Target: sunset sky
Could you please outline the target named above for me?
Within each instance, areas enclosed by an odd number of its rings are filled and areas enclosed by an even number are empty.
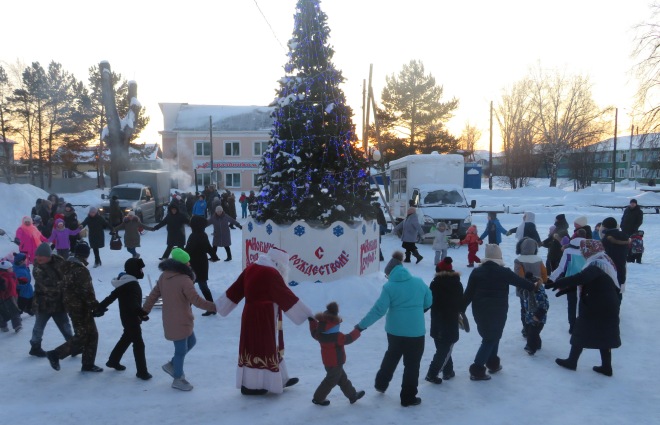
[[[500,99],[502,90],[527,74],[529,69],[540,63],[542,67],[587,75],[592,79],[594,99],[600,106],[619,106],[619,129],[624,134],[630,126],[632,97],[637,86],[632,74],[635,25],[650,18],[649,0],[557,0],[550,2],[507,0],[444,1],[434,0],[323,0],[321,4],[331,30],[330,44],[335,48],[334,63],[347,80],[343,88],[355,115],[354,122],[361,129],[363,80],[368,78],[370,63],[374,66],[373,83],[378,103],[386,76],[397,72],[412,59],[418,59],[444,88],[445,100],[455,96],[461,103],[448,128],[458,137],[467,120],[483,132],[479,147],[487,147],[489,103]],[[131,0],[100,1],[64,0],[55,2],[46,0],[24,1],[10,0],[2,5],[3,40],[0,55],[3,64],[40,62],[45,68],[52,59],[87,82],[88,68],[102,60],[109,61],[114,71],[138,82],[138,97],[152,121],[140,140],[159,143],[162,120],[158,102],[186,102],[192,104],[267,105],[273,100],[278,81],[284,74],[287,41],[292,34],[296,0],[201,0],[148,2]]]

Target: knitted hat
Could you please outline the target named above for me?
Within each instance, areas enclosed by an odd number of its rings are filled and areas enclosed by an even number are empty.
[[[35,251],[35,256],[50,257],[52,256],[52,251],[49,243],[44,242],[39,245]]]
[[[637,200],[633,198],[633,199],[630,200],[630,203],[634,203],[637,204]]]
[[[172,259],[181,263],[185,264],[189,263],[190,259],[190,255],[184,250],[180,248],[174,248],[171,253],[171,257]]]
[[[40,224],[42,223],[42,219],[41,216],[37,215],[32,218],[34,224]]]
[[[0,260],[0,269],[4,270],[8,270],[12,268],[13,267],[12,263],[6,260],[2,260],[1,262]]]
[[[618,226],[616,219],[612,217],[607,217],[607,218],[603,220],[602,225],[603,228],[610,229],[616,229]]]
[[[447,271],[453,271],[452,265],[453,261],[454,260],[450,257],[446,257],[436,265],[436,272]]]
[[[326,307],[326,311],[323,313],[327,315],[338,316],[338,314],[339,308],[337,303],[333,301],[329,303]]]
[[[577,227],[584,227],[586,224],[587,226],[588,221],[586,216],[578,216],[574,221],[574,225]]]
[[[145,266],[144,261],[140,258],[130,258],[125,262],[124,269],[126,273],[135,277],[139,279],[145,276],[142,270]]]
[[[565,216],[565,214],[559,214],[555,217],[556,221],[566,221]]]
[[[224,213],[222,212],[225,210],[223,210],[222,206],[217,206],[215,209],[215,213],[218,214]]]
[[[82,241],[78,241],[73,250],[74,255],[77,257],[85,259],[89,257],[91,251],[89,246],[86,242]]]
[[[401,265],[404,257],[403,253],[400,251],[395,251],[392,255],[392,259],[389,261],[384,270],[385,275],[388,276],[394,267]]]
[[[495,263],[500,265],[504,265],[502,258],[502,252],[499,246],[495,244],[487,244],[485,247],[485,256],[482,261],[482,263],[489,261],[495,262]]]
[[[59,218],[55,220],[55,225],[58,226],[59,226],[59,224],[65,225],[64,224],[64,220],[60,218]]]

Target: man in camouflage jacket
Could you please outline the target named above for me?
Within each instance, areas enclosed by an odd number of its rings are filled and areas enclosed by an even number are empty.
[[[104,370],[94,364],[98,345],[98,333],[95,323],[93,313],[98,304],[96,299],[91,276],[86,266],[90,250],[88,244],[79,242],[74,249],[74,255],[69,258],[63,267],[64,280],[63,287],[64,305],[71,318],[75,334],[72,340],[66,342],[55,349],[46,353],[53,369],[60,370],[59,360],[82,351],[82,372],[100,372]]]
[[[43,242],[35,252],[35,260],[33,272],[35,287],[33,302],[33,311],[35,315],[35,322],[30,342],[31,346],[30,355],[41,357],[46,357],[45,351],[41,348],[42,338],[47,323],[52,317],[66,341],[73,339],[73,333],[70,322],[64,307],[62,290],[63,276],[62,270],[65,260],[57,255],[53,254],[49,244]]]

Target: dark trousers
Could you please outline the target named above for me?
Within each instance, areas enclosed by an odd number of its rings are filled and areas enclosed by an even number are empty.
[[[569,330],[572,332],[575,322],[577,315],[577,291],[572,291],[567,293],[568,313]]]
[[[230,246],[228,246],[224,247],[227,256],[227,260],[231,260],[232,259],[232,255]],[[217,255],[217,246],[213,246],[213,253],[216,257]]]
[[[101,264],[101,262],[99,248],[92,248],[93,253],[95,261],[95,264]]]
[[[612,369],[611,361],[612,359],[611,349],[599,349],[601,357],[601,366],[606,369]],[[583,347],[572,345],[568,359],[571,364],[576,367],[580,356],[583,350]]]
[[[30,315],[31,316],[33,316],[32,308],[33,298],[28,298],[18,297],[17,302],[18,307],[21,311]]]
[[[540,349],[542,344],[542,341],[540,337],[540,334],[543,329],[544,325],[541,323],[537,323],[535,324],[527,324],[526,327],[527,343],[527,347],[533,351],[536,351]]]
[[[98,343],[98,332],[93,317],[89,316],[78,317],[73,315],[71,318],[74,332],[73,338],[58,347],[54,350],[58,355],[59,359],[63,359],[70,355],[74,355],[82,352],[82,365],[89,367],[94,366]]]
[[[145,354],[145,345],[143,340],[140,325],[124,328],[123,333],[119,340],[116,344],[109,357],[108,363],[120,363],[122,357],[130,345],[133,344],[133,351],[137,372],[141,374],[144,374],[148,372]]]
[[[170,254],[174,247],[174,245],[170,245],[168,244],[166,249],[161,258],[165,259],[169,258]]]
[[[404,369],[400,397],[403,403],[414,401],[417,393],[420,363],[424,350],[424,336],[416,337],[406,337],[387,334],[388,342],[388,348],[384,356],[375,380],[375,387],[382,390],[387,389],[400,360],[403,356]]]
[[[435,344],[436,350],[428,370],[427,376],[432,377],[437,377],[439,373],[442,369],[443,374],[450,374],[453,370],[453,361],[451,355],[454,343],[443,341],[442,338],[433,338]]]
[[[499,362],[498,354],[499,344],[499,339],[483,339],[480,347],[478,350],[473,363],[481,367],[488,365],[498,364]]]
[[[199,280],[197,282],[201,292],[206,300],[209,301],[213,302],[213,300],[211,292],[209,288],[206,280],[203,281]]]
[[[343,369],[343,365],[332,367],[325,367],[326,372],[326,376],[316,390],[312,398],[317,401],[321,401],[325,400],[333,388],[338,385],[345,396],[350,399],[355,397],[356,391]]]

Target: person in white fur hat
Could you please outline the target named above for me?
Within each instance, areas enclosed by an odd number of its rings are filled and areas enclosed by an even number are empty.
[[[284,345],[282,323],[282,312],[298,326],[308,319],[313,320],[313,312],[287,286],[289,263],[289,255],[283,250],[273,247],[265,254],[260,254],[255,262],[247,266],[237,279],[216,302],[217,312],[226,317],[245,297],[245,306],[242,314],[238,366],[236,385],[244,395],[262,395],[268,392],[282,393],[284,388],[296,384],[299,378],[289,378],[286,364],[283,357]]]

